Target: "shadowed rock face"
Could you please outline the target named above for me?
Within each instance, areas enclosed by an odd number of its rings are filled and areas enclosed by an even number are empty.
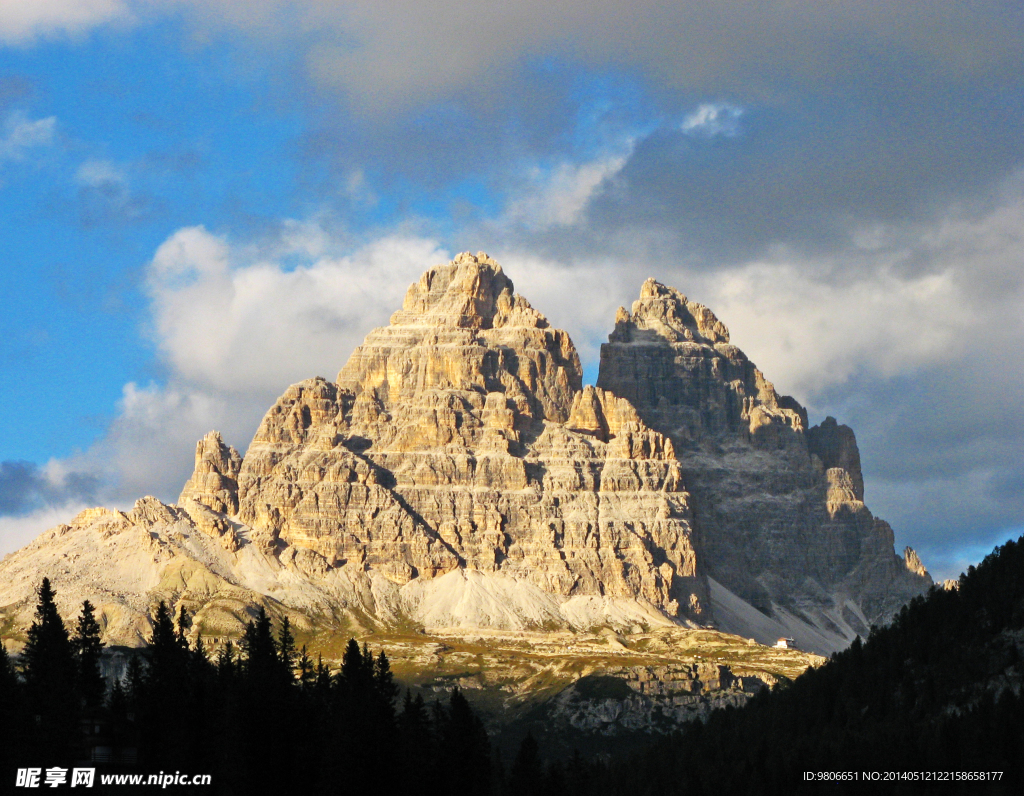
[[[409,289],[402,309],[393,315],[389,326],[372,331],[339,373],[337,385],[318,378],[291,387],[267,415],[245,457],[239,478],[239,518],[250,526],[274,532],[282,543],[315,551],[331,566],[355,566],[380,572],[397,584],[438,576],[459,567],[523,578],[550,593],[566,596],[591,595],[645,599],[673,617],[702,617],[707,594],[690,537],[690,508],[670,441],[644,424],[629,404],[593,387],[581,391],[581,367],[572,341],[513,291],[512,283],[492,259],[464,254],[450,264],[433,268]]]
[[[692,500],[698,539],[698,557],[711,577],[766,613],[782,605],[820,624],[836,623],[845,635],[866,630],[864,624],[885,621],[902,603],[931,584],[915,555],[902,560],[894,554],[892,529],[865,508],[859,454],[852,430],[831,418],[808,430],[806,411],[791,397],[781,396],[740,349],[729,343],[728,329],[705,307],[690,301],[678,291],[648,279],[630,313],[621,308],[608,343],[602,346],[598,385],[630,401],[643,421],[671,438]]]

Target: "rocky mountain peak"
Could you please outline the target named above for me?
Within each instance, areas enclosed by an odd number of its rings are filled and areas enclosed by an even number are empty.
[[[633,303],[631,313],[622,308],[618,311],[615,329],[609,337],[610,342],[652,341],[658,338],[674,343],[687,341],[713,346],[717,343],[729,343],[729,333],[727,327],[703,304],[689,301],[685,295],[675,288],[664,285],[652,278],[648,278],[642,285],[639,299]]]
[[[213,430],[197,443],[195,457],[194,473],[184,486],[178,500],[179,505],[188,500],[192,500],[209,508],[216,512],[232,515],[238,512],[238,490],[237,479],[241,468],[242,458],[236,449],[226,444],[218,431]]]
[[[289,547],[313,553],[330,567],[422,592],[428,581],[450,578],[445,588],[491,588],[503,582],[456,574],[476,571],[515,580],[562,600],[580,600],[580,616],[588,616],[605,600],[640,600],[675,618],[697,617],[703,612],[707,593],[690,539],[689,509],[670,440],[646,426],[629,403],[599,388],[582,389],[580,361],[571,340],[520,297],[497,264],[485,255],[462,254],[450,263],[433,267],[409,288],[402,310],[394,314],[389,325],[371,331],[340,372],[336,385],[317,378],[291,386],[268,413],[244,459],[239,478],[239,519]],[[527,600],[517,611],[550,613],[518,585],[503,600]]]
[[[822,423],[809,429],[807,433],[807,441],[809,452],[820,459],[824,469],[840,468],[849,474],[855,499],[863,501],[864,497],[864,488],[859,451],[853,430],[848,426],[839,424],[835,418],[828,416]]]
[[[729,344],[729,331],[705,305],[690,301],[679,291],[649,278],[642,284],[640,298],[633,303],[631,313],[619,308],[614,329],[602,347],[598,386],[630,401],[648,425],[670,434],[677,448],[699,448],[703,442],[740,436],[768,449],[792,444],[794,431],[803,431],[807,426],[806,412],[792,397],[782,396],[737,346]]]
[[[445,413],[464,414],[464,408],[478,418],[488,393],[501,393],[517,418],[518,429],[543,420],[562,423],[568,418],[574,395],[582,388],[582,370],[577,352],[566,331],[551,328],[545,318],[518,295],[498,264],[484,254],[462,254],[449,264],[434,266],[409,288],[402,310],[392,316],[390,325],[370,332],[337,376],[338,387],[354,396],[353,417],[360,425],[387,423],[396,411],[406,412],[411,404],[441,401],[437,391],[447,394]]]
[[[926,577],[928,573],[921,559],[913,548],[907,546],[904,550],[904,561],[906,569],[910,572],[922,577]]]
[[[500,265],[483,252],[475,255],[465,251],[449,263],[433,267],[408,289],[402,308],[391,317],[391,326],[410,326],[455,327],[471,329],[487,329],[505,326],[517,326],[546,328],[548,323],[544,316],[532,308],[526,300],[515,293],[513,283],[504,273]]]
[[[780,394],[739,348],[729,343],[727,328],[704,306],[691,301],[679,291],[648,278],[630,312],[620,309],[608,343],[602,346],[598,386],[631,403],[643,423],[671,438],[694,509],[695,523],[713,588],[723,588],[722,601],[735,596],[771,614],[801,604],[803,615],[822,625],[840,628],[847,637],[860,632],[931,583],[917,557],[902,559],[893,551],[892,529],[866,509],[859,451],[853,431],[830,417],[810,429],[806,411],[794,398]],[[860,612],[842,606],[848,599]]]

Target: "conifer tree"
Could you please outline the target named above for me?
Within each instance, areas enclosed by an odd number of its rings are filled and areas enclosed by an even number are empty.
[[[73,674],[75,669],[70,637],[56,606],[55,595],[48,578],[44,578],[37,592],[38,601],[33,622],[28,632],[28,640],[22,654],[23,673],[29,689],[39,695],[57,686],[68,685],[74,680]]]
[[[102,704],[105,691],[105,684],[100,668],[101,652],[103,645],[100,639],[101,629],[95,617],[95,609],[89,601],[85,599],[77,622],[75,634],[72,640],[72,647],[77,657],[78,669],[78,690],[87,708],[97,708]]]
[[[11,770],[25,757],[21,745],[24,740],[24,730],[22,726],[25,716],[25,710],[23,700],[23,692],[16,673],[5,648],[0,643],[0,742],[0,770]]]
[[[179,608],[179,612],[176,624],[176,632],[179,645],[184,649],[188,648],[187,634],[191,626],[191,619],[188,614],[184,605],[182,603]]]
[[[172,612],[164,601],[160,601],[154,614],[152,633],[148,649],[150,667],[147,675],[157,693],[162,695],[181,694],[187,686],[187,648],[182,645],[183,636],[178,632],[172,619]]]
[[[279,633],[278,650],[278,656],[285,671],[290,675],[295,667],[296,655],[294,636],[291,631],[289,618],[285,616]]]
[[[314,684],[314,690],[324,698],[330,693],[334,681],[331,675],[329,667],[323,661],[322,654],[318,653],[318,659],[315,671]]]
[[[22,653],[22,667],[30,710],[38,717],[36,725],[37,736],[36,742],[45,762],[55,762],[70,753],[70,747],[77,729],[77,701],[74,688],[77,678],[76,663],[69,635],[55,603],[55,594],[48,579],[44,578],[37,592],[38,600],[34,621],[28,632],[28,641]]]
[[[297,665],[299,672],[299,683],[304,690],[309,690],[315,681],[316,673],[311,659],[308,654],[306,645],[302,645],[300,654]]]
[[[521,743],[515,760],[510,771],[508,783],[508,792],[517,796],[534,796],[541,792],[543,781],[543,768],[540,757],[539,747],[532,733],[528,733]]]
[[[17,676],[5,647],[0,643],[0,700],[5,700],[4,704],[11,700],[18,686]]]
[[[434,741],[430,718],[423,697],[419,693],[414,699],[410,690],[406,690],[402,710],[397,719],[399,738],[398,758],[403,762],[398,791],[403,793],[420,791],[429,792],[441,791],[440,784],[442,780],[433,775],[432,762],[435,758]]]
[[[131,712],[137,712],[144,695],[145,685],[145,673],[141,655],[133,654],[129,659],[124,677],[124,687],[126,699]]]
[[[379,697],[388,705],[392,705],[398,694],[400,689],[395,685],[389,662],[385,653],[382,649],[373,665],[373,678],[375,690]]]
[[[278,656],[277,644],[273,637],[271,621],[262,605],[255,620],[248,623],[241,642],[241,646],[245,654],[245,670],[250,680],[266,683],[275,679],[281,668]]]
[[[229,640],[218,650],[215,663],[218,674],[222,679],[233,675],[235,666],[235,652],[233,643]]]
[[[450,772],[451,791],[468,795],[488,793],[490,787],[491,759],[489,738],[483,725],[458,687],[452,692],[448,708],[444,715],[440,736],[440,761],[443,771]]]
[[[171,617],[171,613],[165,601],[160,601],[155,612],[149,647],[150,651],[167,651],[176,646],[178,641],[178,637]]]
[[[349,694],[365,694],[372,685],[372,657],[361,651],[355,639],[350,639],[346,647],[339,676],[341,683]]]

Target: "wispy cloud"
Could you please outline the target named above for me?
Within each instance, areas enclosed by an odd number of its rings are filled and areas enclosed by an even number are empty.
[[[158,203],[152,196],[132,191],[126,170],[108,159],[90,159],[78,165],[73,178],[78,185],[74,206],[80,224],[87,228],[103,224],[119,225],[137,223],[150,217],[158,208]]]
[[[87,160],[78,167],[75,174],[76,179],[79,184],[86,187],[103,189],[112,186],[120,187],[125,185],[126,181],[124,172],[109,160]]]
[[[580,222],[591,198],[598,193],[604,182],[614,176],[628,160],[628,154],[612,154],[582,163],[563,162],[552,168],[532,167],[527,174],[522,186],[511,198],[499,223],[521,225],[530,230],[542,230],[552,227],[573,225]]]
[[[4,161],[19,161],[24,159],[30,150],[51,145],[54,141],[57,122],[54,116],[32,120],[21,111],[16,111],[9,115],[3,126],[3,133],[0,139],[0,164]]]
[[[266,410],[289,384],[318,374],[332,379],[371,328],[386,323],[408,287],[429,265],[449,259],[434,241],[397,234],[380,238],[346,255],[331,255],[340,243],[315,222],[286,222],[274,238],[259,244],[237,243],[199,227],[180,228],[159,247],[147,269],[146,289],[151,305],[151,334],[168,373],[162,383],[124,385],[117,416],[101,439],[88,450],[61,462],[67,471],[91,474],[100,480],[99,498],[111,504],[129,503],[145,493],[172,501],[190,474],[195,441],[214,427],[243,451]]]
[[[718,135],[729,137],[734,137],[740,133],[739,121],[744,112],[742,108],[725,103],[706,103],[700,105],[692,112],[685,117],[681,125],[681,130],[689,135],[711,137]]]

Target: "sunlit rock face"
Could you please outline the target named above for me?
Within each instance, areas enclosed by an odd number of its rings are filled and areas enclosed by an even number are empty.
[[[698,619],[704,614],[707,595],[691,538],[690,507],[670,440],[647,427],[628,403],[592,386],[582,391],[580,361],[571,340],[518,295],[498,264],[484,255],[462,255],[450,264],[434,267],[411,287],[389,326],[372,331],[340,371],[336,384],[318,378],[292,386],[266,416],[244,459],[239,478],[239,518],[250,526],[274,532],[283,544],[313,550],[332,567],[355,566],[378,572],[400,585],[417,578],[433,578],[457,568],[509,575],[565,597],[588,595],[642,599],[672,617]]]
[[[598,385],[630,402],[645,423],[671,438],[694,509],[698,555],[709,576],[728,590],[769,615],[780,608],[847,637],[865,632],[869,624],[886,621],[901,604],[931,584],[915,555],[901,559],[894,553],[892,529],[865,508],[859,454],[853,431],[830,418],[809,429],[806,412],[792,397],[781,395],[739,348],[730,343],[728,330],[707,307],[691,301],[679,291],[648,278],[630,312],[620,308],[614,330],[602,348]]]
[[[189,500],[203,504],[214,511],[229,515],[237,514],[238,506],[238,490],[237,479],[241,465],[241,456],[234,448],[225,444],[219,432],[213,430],[197,443],[193,476],[184,485],[178,500],[179,505]]]

